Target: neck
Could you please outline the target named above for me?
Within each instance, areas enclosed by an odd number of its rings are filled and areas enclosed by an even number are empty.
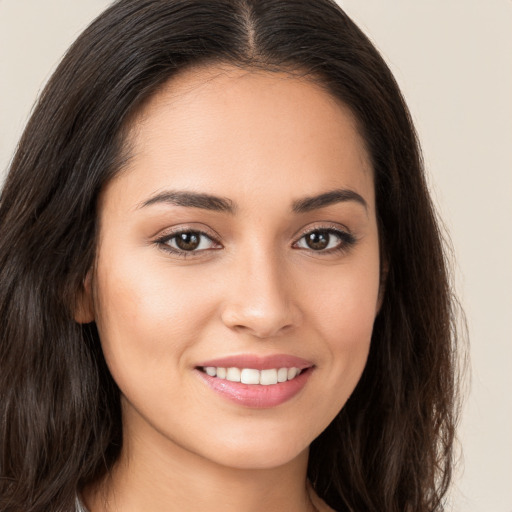
[[[308,450],[302,452],[294,459],[278,467],[251,469],[232,468],[217,464],[170,442],[156,443],[148,436],[131,439],[125,439],[120,459],[110,474],[96,486],[85,489],[83,493],[84,501],[90,512],[139,512],[149,510],[156,512],[172,510],[223,512],[246,512],[275,511],[314,512],[318,510],[313,502],[318,506],[318,498],[312,496],[307,484],[307,470]]]

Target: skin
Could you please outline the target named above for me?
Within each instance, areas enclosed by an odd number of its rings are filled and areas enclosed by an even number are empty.
[[[130,138],[132,153],[126,168],[105,187],[100,200],[100,232],[96,263],[86,282],[83,298],[75,316],[78,322],[97,322],[105,358],[122,394],[124,441],[121,457],[110,477],[95,488],[85,489],[84,500],[92,512],[111,510],[282,511],[330,510],[306,485],[308,446],[336,416],[356,386],[367,360],[374,319],[379,309],[379,249],[372,170],[365,147],[350,111],[312,81],[290,75],[217,66],[190,70],[174,78],[146,104],[132,126]],[[276,407],[256,409],[230,402],[210,389],[197,374],[196,365],[205,360],[246,353],[259,355],[288,354],[308,360],[315,366],[304,388],[292,399]],[[181,206],[160,201],[142,207],[147,201],[167,190],[204,193],[225,198],[237,206],[234,213]],[[184,258],[165,251],[166,244],[157,241],[176,229],[205,231],[214,242],[204,237],[198,250]],[[292,211],[293,201],[335,190],[355,191],[366,203],[348,199],[302,213]],[[305,241],[304,232],[332,228],[351,233],[353,245],[331,233],[328,243],[341,251],[312,250]]]

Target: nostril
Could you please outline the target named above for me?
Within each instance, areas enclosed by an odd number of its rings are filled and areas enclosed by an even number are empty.
[[[244,324],[227,325],[231,329],[236,331],[239,333],[246,333],[258,339],[267,339],[282,335],[289,332],[294,326],[289,324],[283,325],[280,323],[274,326],[264,325],[264,322],[253,322],[255,321]]]
[[[299,307],[290,296],[286,283],[283,282],[284,274],[277,276],[277,271],[269,274],[267,267],[266,273],[262,271],[258,277],[252,268],[249,276],[240,278],[229,292],[225,300],[221,314],[222,321],[227,327],[240,333],[247,333],[261,339],[265,339],[287,333],[300,323],[301,316]]]

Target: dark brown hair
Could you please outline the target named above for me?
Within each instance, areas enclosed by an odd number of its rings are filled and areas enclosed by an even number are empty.
[[[43,92],[19,144],[0,200],[0,511],[32,512],[73,511],[75,490],[104,476],[118,457],[122,443],[119,391],[104,362],[95,324],[79,325],[73,320],[72,308],[95,254],[98,193],[122,166],[124,130],[143,102],[179,70],[203,64],[228,63],[249,69],[285,70],[313,77],[354,112],[373,164],[380,238],[386,263],[385,296],[375,324],[368,362],[358,386],[340,413],[311,446],[308,475],[317,493],[338,511],[421,512],[442,510],[452,471],[452,453],[457,407],[454,314],[442,240],[427,190],[419,147],[408,110],[388,67],[370,41],[332,0],[119,0],[97,18],[73,44]]]

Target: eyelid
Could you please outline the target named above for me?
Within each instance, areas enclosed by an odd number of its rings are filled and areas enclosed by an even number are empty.
[[[208,251],[222,249],[222,245],[219,240],[221,237],[216,234],[212,235],[210,231],[212,230],[196,227],[192,225],[182,225],[164,230],[154,237],[153,243],[157,244],[160,249],[175,256],[184,258],[197,257]],[[172,247],[167,243],[181,233],[189,233],[191,232],[207,238],[217,247],[206,249],[187,251]]]
[[[316,250],[309,248],[298,248],[320,255],[327,255],[338,252],[344,252],[349,250],[357,241],[356,237],[352,233],[346,226],[342,226],[338,224],[328,223],[322,223],[316,224],[312,226],[309,226],[301,231],[301,234],[297,237],[293,243],[294,246],[307,235],[319,231],[326,231],[336,236],[341,240],[338,246],[333,248],[321,250]]]
[[[319,231],[332,231],[337,232],[348,235],[353,237],[354,236],[349,228],[343,225],[337,224],[330,222],[325,222],[323,223],[320,221],[300,230],[295,239],[295,243],[303,237],[308,234],[312,232]]]
[[[210,228],[201,224],[193,224],[185,224],[163,229],[156,234],[151,238],[155,241],[161,240],[165,238],[171,238],[171,237],[184,232],[192,232],[199,233],[206,236],[217,243],[219,243],[222,237],[216,232]]]

